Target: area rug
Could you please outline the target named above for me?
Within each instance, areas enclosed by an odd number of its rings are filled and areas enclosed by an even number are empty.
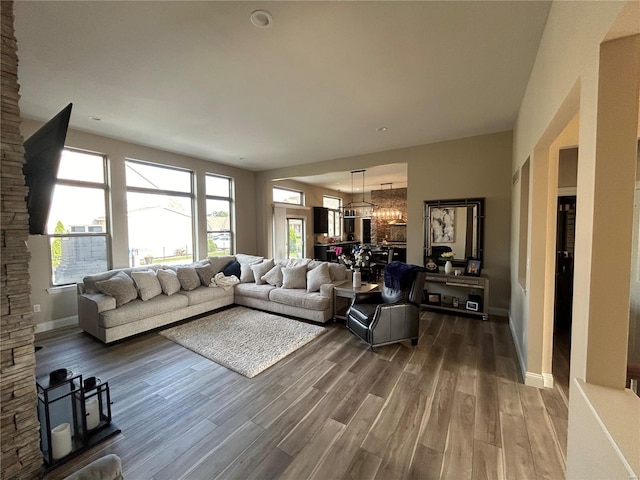
[[[247,377],[252,378],[325,332],[326,328],[243,307],[235,307],[159,332],[165,337],[215,362]]]

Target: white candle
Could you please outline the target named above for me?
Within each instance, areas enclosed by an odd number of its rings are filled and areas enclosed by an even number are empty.
[[[90,430],[94,429],[98,426],[100,422],[99,407],[98,399],[95,397],[85,402],[85,408],[87,417],[87,429]]]
[[[62,458],[71,453],[72,447],[70,423],[64,423],[54,427],[51,431],[51,441],[52,457],[54,461]]]

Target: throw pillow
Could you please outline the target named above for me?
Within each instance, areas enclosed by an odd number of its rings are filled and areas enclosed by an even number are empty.
[[[243,283],[254,282],[254,277],[253,272],[250,265],[260,263],[265,259],[263,257],[244,254],[237,254],[236,259],[240,264],[241,268],[240,281]]]
[[[290,258],[286,266],[288,267],[307,266],[311,261],[311,259],[307,258]]]
[[[234,275],[235,276],[239,279],[241,274],[241,270],[240,263],[234,260],[230,262],[224,267],[222,271],[225,276],[230,276]]]
[[[177,274],[173,270],[167,269],[157,270],[157,277],[160,283],[163,293],[169,296],[179,291],[181,287],[180,281],[178,279]]]
[[[188,291],[193,290],[201,285],[200,278],[194,267],[179,267],[176,273],[181,286],[183,290]]]
[[[334,263],[328,263],[329,271],[332,280],[345,280],[347,277],[347,270],[342,264]]]
[[[294,267],[286,267],[282,268],[283,280],[282,288],[289,289],[305,289],[307,285],[306,284],[306,275],[307,269],[306,265],[302,265]]]
[[[282,286],[283,282],[282,265],[276,265],[269,270],[266,274],[261,277],[261,280],[271,285],[278,287],[278,288]]]
[[[250,267],[254,275],[254,280],[257,285],[265,284],[268,283],[261,278],[274,267],[274,263],[273,259],[269,259],[257,264],[251,264]]]
[[[156,274],[153,270],[148,270],[146,271],[133,271],[131,275],[134,281],[141,300],[146,301],[159,295],[162,293],[162,288]]]
[[[214,267],[216,273],[221,272],[231,262],[235,261],[235,257],[230,255],[220,256],[221,257],[209,256],[208,259],[209,263]]]
[[[209,286],[213,277],[218,273],[214,266],[210,264],[206,264],[206,265],[194,267],[198,275],[203,286]]]
[[[321,285],[331,283],[331,278],[329,272],[329,268],[328,264],[324,263],[315,268],[307,271],[306,275],[307,285],[307,292],[315,292],[319,291]]]
[[[107,280],[96,282],[96,286],[99,291],[114,298],[116,302],[116,307],[119,307],[128,303],[137,298],[138,293],[132,279],[128,275],[123,272],[119,272]]]

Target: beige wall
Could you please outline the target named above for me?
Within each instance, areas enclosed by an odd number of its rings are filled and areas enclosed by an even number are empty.
[[[550,376],[552,347],[551,296],[553,292],[553,239],[555,212],[550,208],[558,183],[558,149],[579,144],[579,159],[577,163],[577,213],[569,423],[568,434],[567,478],[629,478],[640,473],[640,432],[637,427],[640,409],[640,399],[630,395],[625,402],[618,401],[624,390],[625,359],[620,354],[626,351],[625,326],[628,322],[629,246],[632,197],[635,169],[634,133],[637,129],[637,90],[625,100],[615,96],[639,80],[634,65],[621,63],[602,77],[600,61],[612,61],[611,55],[601,56],[601,43],[612,38],[637,33],[640,29],[639,2],[554,2],[522,103],[514,133],[513,173],[530,157],[532,167],[529,218],[519,218],[519,186],[514,187],[512,232],[517,232],[521,221],[529,221],[531,244],[527,253],[527,288],[518,287],[516,270],[512,271],[511,326],[527,379]],[[565,141],[559,141],[564,128],[578,113],[579,117],[579,135]],[[518,245],[515,241],[511,248],[512,264],[517,265]],[[623,253],[622,258],[612,262],[609,253],[613,248]],[[618,236],[615,243],[607,224],[615,227]],[[619,210],[609,208],[611,200],[622,206]],[[611,215],[611,211],[624,211],[624,216]],[[595,390],[581,379],[597,384]],[[640,58],[637,51],[627,59]]]
[[[69,130],[66,141],[66,146],[97,152],[108,156],[110,162],[113,268],[128,267],[128,255],[125,175],[124,160],[129,158],[182,167],[192,170],[196,173],[198,191],[204,191],[204,178],[206,173],[214,173],[234,178],[236,193],[236,252],[255,253],[256,247],[255,174],[252,172],[200,159],[180,155],[74,130]],[[32,257],[30,272],[32,280],[32,304],[40,304],[41,312],[34,314],[36,323],[40,329],[66,324],[76,324],[77,307],[75,287],[67,287],[50,290],[50,262],[47,238],[42,236],[30,236],[28,242]],[[197,258],[204,258],[207,254],[206,228],[198,229],[196,240]],[[22,133],[26,139],[41,126],[41,122],[25,119],[21,127]],[[196,207],[198,225],[206,225],[205,199],[199,196]]]
[[[408,172],[407,225],[407,262],[423,265],[424,200],[486,197],[485,236],[485,263],[482,270],[491,278],[490,306],[495,313],[508,315],[510,291],[509,278],[510,266],[509,262],[511,191],[510,165],[512,148],[512,135],[510,131],[363,155],[257,173],[256,185],[263,203],[256,208],[264,213],[263,221],[258,225],[258,237],[266,239],[261,245],[269,245],[271,215],[270,208],[264,188],[273,179],[365,168],[377,165],[396,163],[406,163]],[[267,255],[269,251],[265,247],[260,253]]]

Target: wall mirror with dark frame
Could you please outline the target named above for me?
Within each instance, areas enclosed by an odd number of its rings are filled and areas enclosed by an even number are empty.
[[[424,201],[424,242],[425,262],[427,257],[431,257],[440,265],[445,264],[442,253],[451,251],[455,253],[452,263],[456,266],[465,266],[467,258],[476,258],[483,261],[484,245],[484,198],[471,198],[467,199],[433,200]]]

